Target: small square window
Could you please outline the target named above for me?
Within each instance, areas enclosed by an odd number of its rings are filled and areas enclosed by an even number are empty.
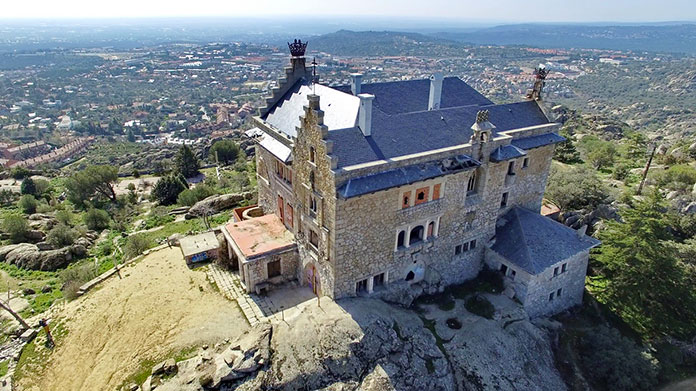
[[[559,297],[560,297],[562,292],[562,288],[559,288],[556,293],[556,296]]]
[[[462,245],[457,245],[455,248],[455,255],[457,255],[461,254],[462,250]]]
[[[529,165],[529,158],[524,158],[522,166],[522,168],[527,168]]]

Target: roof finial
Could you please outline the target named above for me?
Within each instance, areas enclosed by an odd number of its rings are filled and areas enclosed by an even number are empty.
[[[288,46],[293,57],[303,57],[305,53],[307,42],[302,42],[301,39],[296,39],[292,42],[288,42]]]
[[[316,61],[316,57],[313,57],[313,60],[311,64],[313,69],[312,83],[313,89],[313,94],[315,94],[315,88],[317,81],[318,83],[318,78],[316,73],[316,69],[317,65],[318,65]]]

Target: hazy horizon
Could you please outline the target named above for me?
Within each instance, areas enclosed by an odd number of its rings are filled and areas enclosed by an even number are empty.
[[[134,0],[124,0],[117,2],[96,2],[85,0],[67,0],[60,2],[41,0],[33,2],[13,2],[4,6],[0,22],[35,21],[55,23],[97,20],[120,22],[131,21],[185,19],[224,19],[291,20],[292,18],[343,21],[376,21],[395,20],[406,23],[441,22],[459,25],[482,25],[536,23],[622,24],[647,23],[693,23],[696,19],[696,3],[688,0],[671,0],[660,2],[644,0],[616,0],[612,1],[588,0],[581,2],[563,0],[538,6],[534,3],[507,0],[485,3],[470,1],[455,2],[444,0],[432,0],[428,2],[409,0],[385,0],[381,1],[343,0],[316,3],[299,7],[295,3],[279,0],[260,0],[253,2],[224,2],[217,0],[201,0],[194,2],[179,0],[145,2]]]

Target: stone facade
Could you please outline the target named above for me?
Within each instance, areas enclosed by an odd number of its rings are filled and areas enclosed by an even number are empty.
[[[244,274],[243,279],[248,292],[254,292],[260,289],[261,284],[268,284],[265,289],[270,289],[270,286],[280,284],[297,279],[297,272],[298,258],[296,250],[293,249],[288,251],[249,261],[244,264],[241,270]],[[280,274],[275,276],[269,276],[269,271],[274,269],[269,268],[269,264],[275,262],[279,262]]]
[[[554,314],[582,303],[585,279],[589,257],[589,250],[578,254],[555,264],[538,274],[534,275],[523,270],[489,249],[486,253],[486,264],[494,270],[504,270],[505,285],[513,288],[517,299],[522,303],[530,317],[546,316]]]
[[[548,123],[499,132],[487,118],[473,125],[470,142],[440,149],[348,166],[339,165],[320,104],[320,96],[313,94],[303,96],[304,106],[295,135],[289,136],[265,121],[263,117],[299,77],[309,78],[293,63],[266,105],[254,119],[258,130],[292,150],[292,162],[282,162],[273,151],[258,145],[256,154],[260,204],[265,213],[277,213],[296,237],[298,255],[296,276],[301,283],[316,282],[319,294],[337,298],[369,293],[397,281],[420,282],[431,291],[476,277],[486,259],[496,260],[487,255],[489,244],[496,234],[496,221],[512,207],[519,206],[538,212],[541,207],[554,149],[554,142],[527,148],[510,158],[493,161],[490,154],[500,146],[513,150],[512,141],[554,133],[560,124]],[[546,281],[546,274],[529,278],[524,290],[520,287],[519,294],[533,314],[544,314],[578,300],[578,286],[582,291],[587,252],[568,261],[574,266],[566,275]],[[476,165],[434,177],[348,197],[341,196],[337,190],[350,181],[385,172],[464,155],[475,159]],[[540,298],[556,284],[564,284],[561,297],[550,306]],[[362,100],[371,98],[360,95]]]

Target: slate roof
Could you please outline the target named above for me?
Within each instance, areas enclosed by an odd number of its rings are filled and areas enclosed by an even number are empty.
[[[361,177],[350,179],[338,189],[338,195],[345,199],[371,193],[378,191],[422,181],[448,174],[459,172],[480,166],[480,163],[474,159],[466,155],[460,155],[453,158],[402,167],[373,174]]]
[[[491,161],[495,162],[499,162],[507,160],[514,159],[528,155],[525,151],[513,145],[503,145],[505,146],[500,146],[493,151],[490,156]]]
[[[271,136],[264,133],[260,137],[259,145],[266,149],[277,158],[284,163],[287,163],[292,160],[292,150],[286,146],[282,143]]]
[[[266,121],[285,134],[292,137],[296,137],[296,127],[300,125],[300,116],[304,114],[304,106],[308,104],[307,95],[314,93],[320,96],[320,109],[324,111],[324,124],[331,130],[352,127],[356,125],[360,99],[357,97],[320,84],[313,87],[307,84],[304,79],[299,79],[264,117]]]
[[[338,168],[342,167],[417,153],[468,143],[473,133],[470,127],[475,123],[477,111],[485,109],[490,111],[490,120],[496,127],[493,133],[515,129],[549,123],[545,115],[533,100],[509,104],[484,106],[467,106],[389,115],[373,108],[372,121],[372,136],[364,137],[358,127],[329,131],[328,139],[334,142],[333,156],[338,157]]]
[[[594,238],[584,235],[581,239],[575,230],[532,211],[519,207],[513,207],[502,217],[498,221],[496,228],[496,241],[491,249],[511,262],[533,275],[539,274],[548,268],[583,251],[597,246],[601,243]]]
[[[555,133],[548,133],[546,134],[511,140],[511,144],[522,149],[527,150],[551,144],[559,143],[567,140],[566,138],[559,135]]]
[[[515,129],[545,124],[549,122],[535,101],[526,101],[510,104],[496,105],[457,77],[443,78],[443,88],[441,98],[441,110],[427,110],[430,87],[430,79],[366,84],[361,85],[361,92],[375,95],[373,103],[371,136],[365,137],[357,126],[360,99],[350,93],[350,86],[329,87],[316,84],[316,94],[320,96],[320,108],[325,112],[324,121],[329,130],[327,140],[334,143],[332,154],[338,158],[338,168],[465,144],[469,142],[473,132],[470,128],[476,119],[476,113],[480,110],[489,110],[490,120],[496,127],[493,133]],[[305,79],[299,79],[264,117],[267,122],[290,137],[296,136],[296,127],[300,125],[299,119],[307,102],[307,95],[313,91]]]
[[[429,79],[416,80],[362,84],[360,92],[376,95],[372,107],[389,115],[428,110],[430,83]],[[492,102],[458,77],[444,77],[443,83],[440,108],[444,108],[474,105],[478,106],[494,104]],[[333,87],[351,95],[351,85]]]

